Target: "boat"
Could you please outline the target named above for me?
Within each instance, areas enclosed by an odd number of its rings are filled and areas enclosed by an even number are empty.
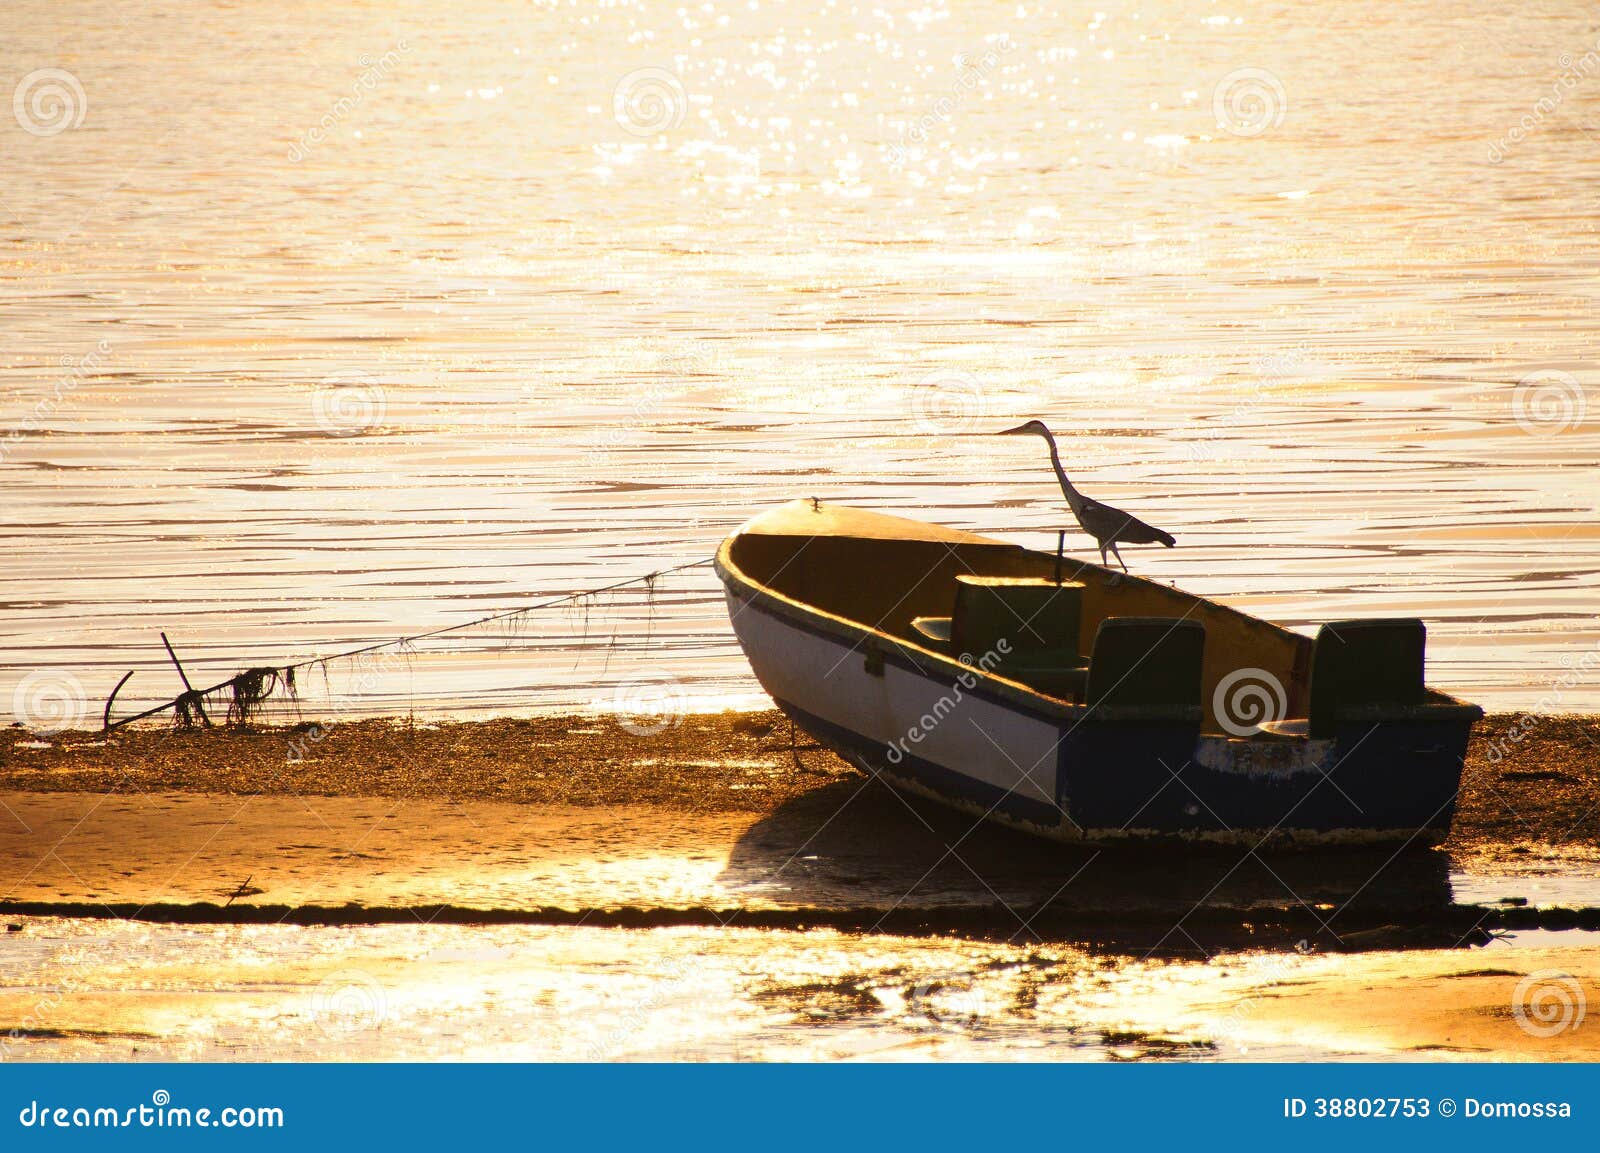
[[[1424,685],[1426,626],[1416,619],[1330,621],[1309,637],[1163,583],[979,534],[806,498],[754,517],[722,542],[715,561],[735,633],[762,687],[795,724],[849,763],[888,785],[1030,833],[1070,842],[1217,841],[1269,847],[1438,843],[1450,828],[1471,729],[1483,710]]]

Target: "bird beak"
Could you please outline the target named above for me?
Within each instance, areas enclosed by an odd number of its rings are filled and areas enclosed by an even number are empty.
[[[1026,433],[1030,431],[1026,424],[996,433],[995,435],[1014,435]]]

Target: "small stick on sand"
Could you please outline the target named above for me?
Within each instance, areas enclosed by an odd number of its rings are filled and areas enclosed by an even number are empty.
[[[204,710],[203,695],[195,692],[165,632],[161,632],[160,635],[164,645],[184,684],[185,692],[180,700],[187,703],[179,706],[181,710],[187,711],[187,707],[191,707],[197,712],[207,728],[212,727],[212,723]]]
[[[249,895],[253,892],[250,888],[250,883],[253,879],[253,873],[229,895],[224,907],[231,906],[234,900],[243,896]]]

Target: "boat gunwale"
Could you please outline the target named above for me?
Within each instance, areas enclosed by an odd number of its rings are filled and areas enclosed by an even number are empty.
[[[788,596],[746,573],[732,558],[733,547],[759,516],[726,537],[714,558],[714,569],[726,587],[739,586],[741,599],[763,602],[760,606],[798,627],[849,643],[863,652],[873,651],[887,659],[898,656],[904,659],[896,663],[922,676],[945,674],[958,681],[964,674],[975,682],[963,687],[976,697],[992,696],[1008,707],[1017,708],[1049,723],[1082,722],[1092,712],[1106,721],[1173,719],[1174,710],[1166,706],[1090,706],[1052,697],[1024,683],[969,664],[892,633]],[[971,542],[1001,551],[1031,552],[1019,545],[974,534]],[[880,639],[886,648],[869,650],[865,643]],[[812,538],[846,536],[838,533],[822,533]],[[803,534],[776,534],[803,540]],[[1185,707],[1185,716],[1194,711]]]
[[[1052,721],[1084,721],[1091,712],[1107,722],[1173,718],[1171,706],[1106,706],[1074,703],[939,652],[909,639],[789,596],[748,574],[733,558],[733,549],[745,535],[769,535],[798,539],[888,539],[847,532],[792,532],[760,533],[760,522],[814,501],[807,499],[789,502],[743,523],[722,541],[713,559],[713,567],[726,589],[745,600],[761,602],[762,607],[800,627],[852,643],[850,647],[903,658],[903,666],[923,675],[946,674],[973,676],[1004,703]],[[1381,706],[1381,716],[1373,714],[1373,721],[1476,719],[1484,715],[1481,707],[1424,684],[1425,699],[1417,704]],[[1208,612],[1226,614],[1281,633],[1309,647],[1315,639],[1206,597],[1089,562],[1074,560],[1079,575],[1088,569],[1101,577],[1142,583],[1166,593],[1176,593]],[[973,545],[1053,560],[1054,556],[1016,544],[961,530]],[[873,512],[873,516],[916,525],[924,522]],[[866,642],[881,641],[887,649],[867,649]]]
[[[793,599],[752,578],[723,554],[732,542],[731,536],[717,555],[715,568],[728,590],[746,602],[759,602],[759,607],[804,630],[847,643],[864,654],[874,653],[888,660],[899,657],[894,663],[924,677],[948,674],[953,681],[965,675],[977,682],[967,690],[977,696],[993,695],[1009,707],[1019,708],[1049,722],[1082,719],[1090,707],[1043,694],[1031,687],[958,660],[885,631]],[[873,640],[881,640],[884,647],[869,647]],[[980,685],[991,691],[987,694],[978,690]]]

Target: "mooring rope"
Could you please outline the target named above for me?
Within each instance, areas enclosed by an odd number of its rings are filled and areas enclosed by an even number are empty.
[[[245,669],[209,688],[193,689],[184,675],[186,691],[165,702],[128,717],[112,721],[109,716],[118,692],[133,674],[127,673],[108,697],[103,716],[104,732],[172,710],[177,720],[189,724],[195,715],[210,723],[203,706],[206,699],[225,690],[233,690],[233,701],[229,709],[229,721],[244,722],[251,705],[265,698],[279,683],[294,689],[295,671],[353,658],[390,648],[409,646],[421,641],[641,584],[652,585],[661,577],[712,564],[712,558],[703,558],[614,583],[562,595],[487,616],[279,666],[259,666]],[[176,664],[176,654],[167,647]]]

